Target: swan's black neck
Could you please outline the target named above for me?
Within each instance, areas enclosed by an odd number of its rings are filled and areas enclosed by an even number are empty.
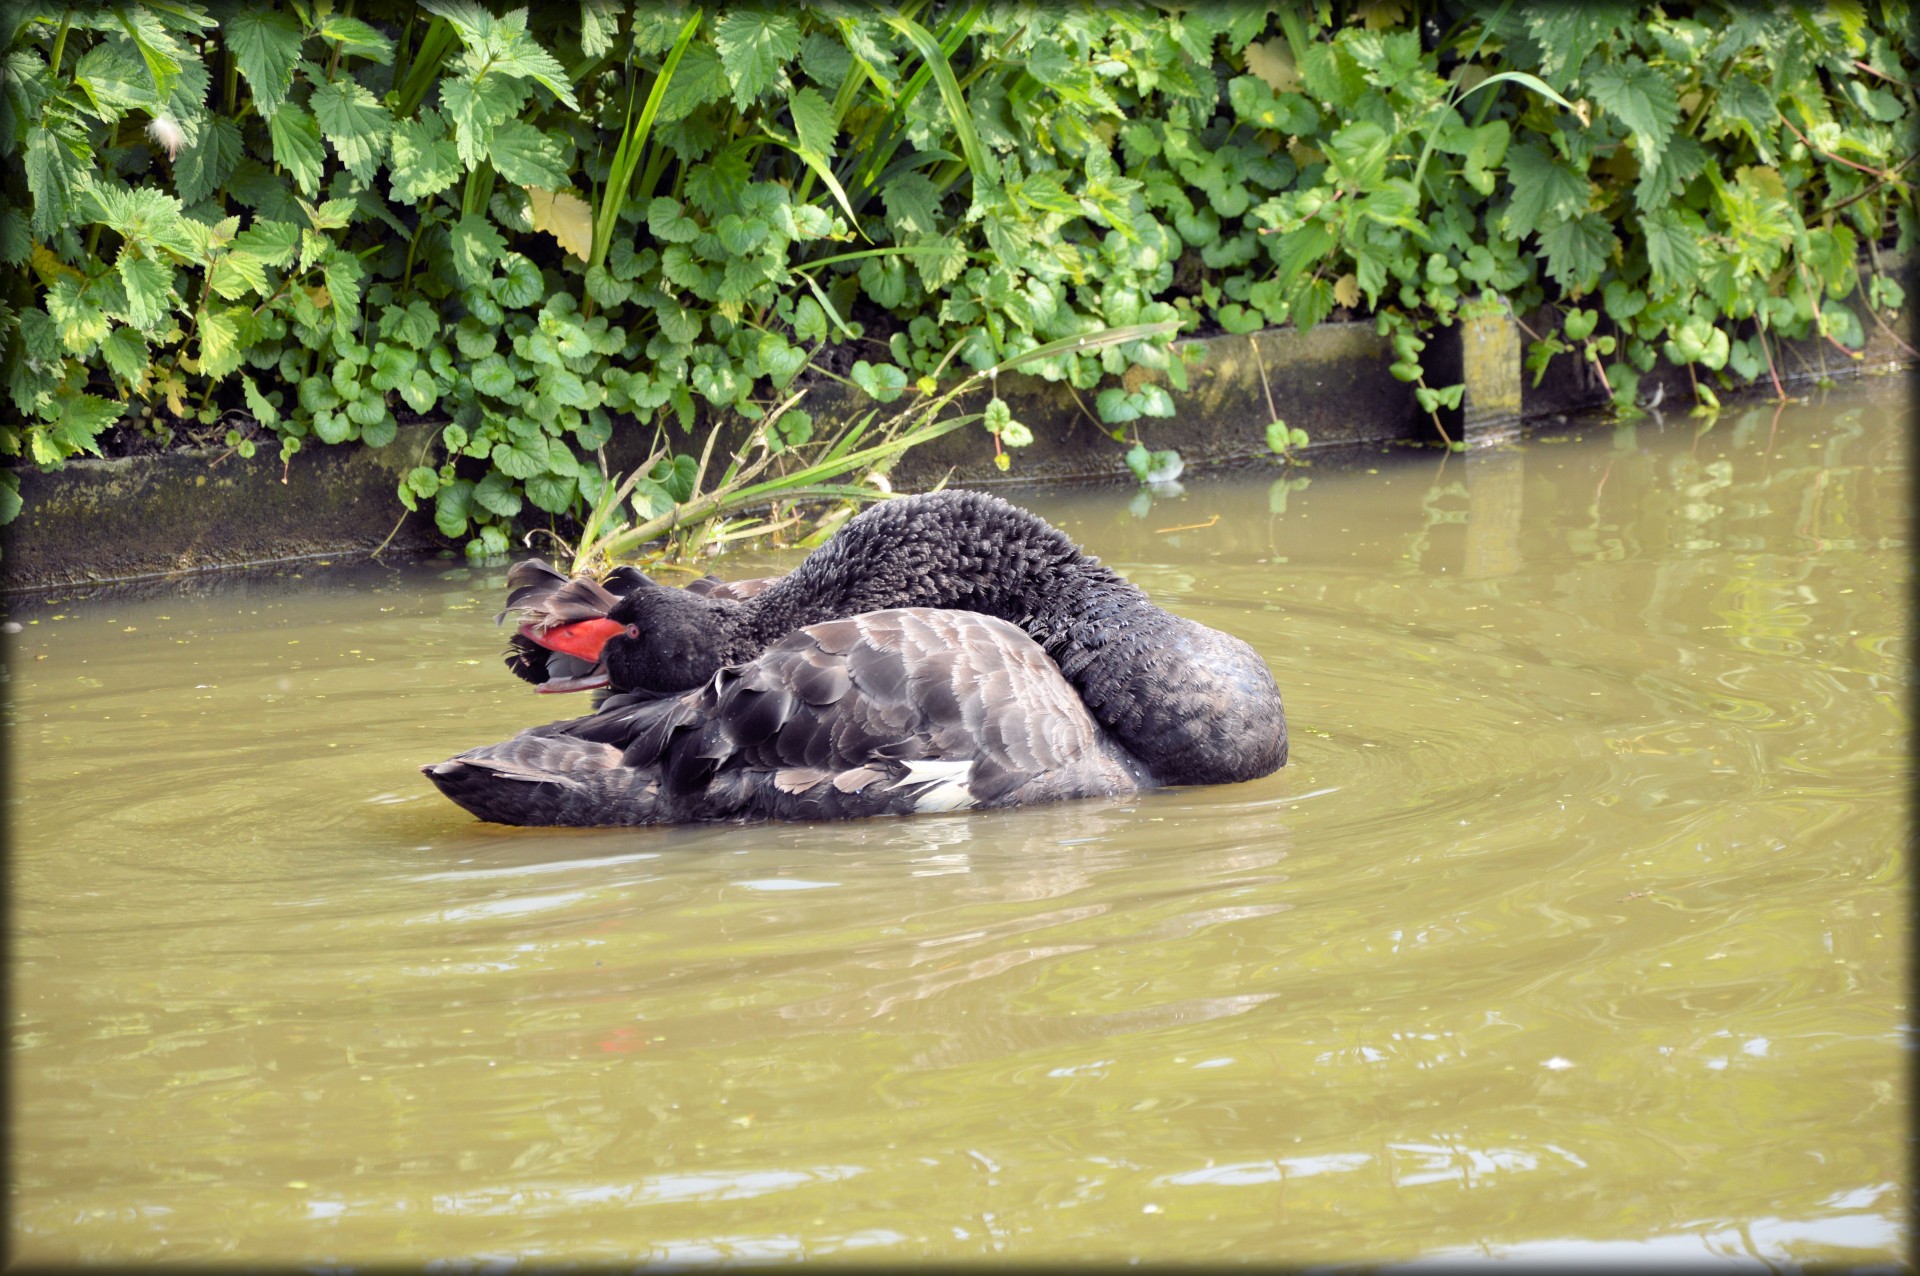
[[[736,647],[725,658],[742,660],[803,625],[894,607],[934,607],[969,610],[999,617],[1023,628],[1051,655],[1098,720],[1166,783],[1216,783],[1264,776],[1286,762],[1286,732],[1279,694],[1266,665],[1245,643],[1157,608],[1136,586],[1078,549],[1066,535],[1036,516],[984,493],[950,491],[886,502],[864,511],[788,576],[738,607],[729,623]]]

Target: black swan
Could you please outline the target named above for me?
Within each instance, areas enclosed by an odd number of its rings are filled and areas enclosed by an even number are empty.
[[[1043,520],[989,495],[951,490],[871,506],[785,577],[672,590],[624,568],[602,583],[563,580],[542,564],[522,568],[509,607],[528,613],[507,660],[528,681],[583,687],[604,683],[612,693],[594,715],[542,727],[422,769],[449,798],[484,820],[515,824],[615,825],[763,818],[829,818],[1008,806],[1073,797],[1126,794],[1167,784],[1223,783],[1261,777],[1286,764],[1287,736],[1280,695],[1268,668],[1245,642],[1166,612]]]

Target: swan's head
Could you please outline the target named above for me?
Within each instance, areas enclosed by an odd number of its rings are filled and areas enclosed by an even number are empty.
[[[703,684],[731,660],[740,602],[662,586],[645,579],[609,609],[606,615],[550,628],[534,639],[546,648],[603,668],[609,685],[617,691],[642,691],[668,695]]]

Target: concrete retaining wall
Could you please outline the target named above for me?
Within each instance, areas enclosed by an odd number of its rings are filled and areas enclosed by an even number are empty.
[[[396,481],[414,464],[438,462],[436,424],[407,425],[385,449],[346,446],[302,452],[284,470],[272,445],[247,461],[223,448],[109,460],[79,459],[56,471],[20,470],[23,514],[0,533],[0,591],[13,592],[326,555],[419,551],[443,545],[428,513],[407,513],[395,497]],[[1204,362],[1189,371],[1190,391],[1175,395],[1176,417],[1141,419],[1131,427],[1150,449],[1177,448],[1190,467],[1208,467],[1268,456],[1264,429],[1276,414],[1311,436],[1310,453],[1436,436],[1408,386],[1390,376],[1391,349],[1369,321],[1211,338]],[[1000,393],[1036,436],[1004,474],[992,464],[991,440],[976,428],[956,431],[902,458],[891,474],[897,490],[919,490],[944,479],[969,487],[1125,477],[1125,450],[1063,384],[1010,375]],[[1596,378],[1568,355],[1557,359],[1538,388],[1518,365],[1526,342],[1508,320],[1457,325],[1436,335],[1427,355],[1436,386],[1466,379],[1470,388],[1462,410],[1442,417],[1451,435],[1478,444],[1499,442],[1525,421],[1604,406],[1609,399]],[[1781,345],[1782,379],[1801,385],[1816,377],[1912,366],[1899,341],[1916,346],[1914,271],[1896,265],[1911,301],[1903,315],[1898,341],[1862,312],[1869,343],[1862,360],[1850,360],[1819,338]],[[805,406],[818,418],[840,419],[869,405],[863,396],[830,382],[810,394]],[[1642,382],[1643,394],[1662,384],[1669,406],[1690,402],[1686,370],[1658,365]],[[634,460],[613,447],[608,458],[617,468]]]

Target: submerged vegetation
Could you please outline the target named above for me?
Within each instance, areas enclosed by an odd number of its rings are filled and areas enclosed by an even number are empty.
[[[0,452],[49,467],[118,435],[225,440],[236,449],[391,445],[403,417],[445,422],[398,492],[476,554],[504,551],[517,522],[630,544],[689,525],[719,537],[787,522],[712,524],[783,499],[861,500],[901,450],[965,424],[1002,460],[1032,437],[995,394],[973,416],[946,417],[956,393],[1013,366],[1072,386],[1146,479],[1179,463],[1138,443],[1131,422],[1171,414],[1188,366],[1175,335],[1370,316],[1426,412],[1459,404],[1460,386],[1433,383],[1421,356],[1434,329],[1476,312],[1553,310],[1526,356],[1536,375],[1562,355],[1590,363],[1626,412],[1657,357],[1688,366],[1705,407],[1719,388],[1773,376],[1777,340],[1817,334],[1847,352],[1865,343],[1855,308],[1861,254],[1912,245],[1919,50],[1906,0],[1759,7],[1725,0],[1638,6],[1375,0],[1161,12],[1124,7],[905,3],[894,15],[836,2],[754,8],[590,1],[496,13],[474,0],[290,0],[282,4],[120,0],[104,5],[21,4],[5,10],[0,328],[9,403]],[[806,387],[829,380],[855,387],[874,407],[854,422],[817,423],[803,406]],[[1905,304],[1892,277],[1868,273],[1874,321]],[[605,458],[617,431],[639,463],[621,480]],[[17,475],[0,469],[0,522],[19,513]],[[1306,441],[1277,421],[1267,437],[1284,456]]]

